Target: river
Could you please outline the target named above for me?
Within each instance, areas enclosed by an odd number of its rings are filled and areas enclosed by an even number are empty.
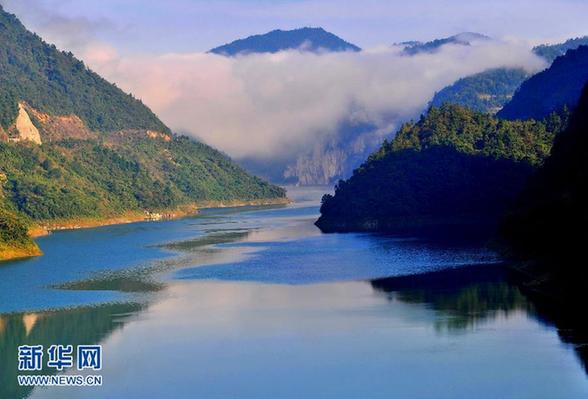
[[[312,224],[318,215],[319,198],[328,188],[288,188],[293,205],[206,210],[192,218],[57,232],[37,240],[46,256],[0,265],[0,398],[273,398],[514,398],[588,398],[588,380],[579,343],[563,336],[561,328],[548,320],[504,275],[498,256],[479,244],[364,234],[323,234]],[[103,349],[102,387],[33,388],[16,385],[18,345],[101,344]]]

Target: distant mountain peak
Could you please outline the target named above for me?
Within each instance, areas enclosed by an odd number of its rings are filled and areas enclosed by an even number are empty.
[[[209,51],[211,53],[229,56],[254,53],[275,53],[281,51],[299,49],[303,51],[314,52],[326,51],[331,52],[352,51],[356,52],[362,50],[358,47],[327,31],[320,27],[304,27],[299,29],[288,30],[276,29],[264,34],[253,35],[243,39],[236,40],[230,43],[214,48]]]
[[[408,41],[396,44],[399,45],[404,46],[404,53],[408,55],[413,55],[421,53],[433,53],[439,50],[440,47],[449,44],[463,45],[468,46],[476,42],[479,42],[491,40],[491,38],[482,34],[474,32],[463,32],[455,35],[444,38],[436,39],[428,42],[412,41]]]

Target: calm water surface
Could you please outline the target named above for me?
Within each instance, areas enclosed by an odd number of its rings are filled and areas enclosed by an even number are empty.
[[[493,253],[473,244],[454,244],[363,234],[323,235],[313,226],[322,189],[290,189],[289,194],[297,203],[287,207],[208,210],[198,217],[168,222],[144,223],[56,233],[39,240],[45,257],[0,265],[0,398],[271,398],[588,398],[588,381],[577,340],[566,339],[517,288],[507,282]],[[16,386],[17,346],[23,344],[102,344],[104,349],[103,386],[98,388],[29,389]]]

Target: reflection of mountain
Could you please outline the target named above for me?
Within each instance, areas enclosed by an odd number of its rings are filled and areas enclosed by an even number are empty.
[[[588,374],[588,321],[585,316],[585,308],[583,298],[577,298],[581,300],[577,302],[568,302],[564,303],[553,300],[553,298],[546,296],[540,294],[531,287],[523,286],[522,291],[531,302],[536,310],[536,316],[546,323],[557,327],[558,334],[562,342],[573,346],[587,374]]]
[[[506,282],[506,271],[501,267],[494,265],[473,266],[412,276],[399,277],[376,280],[371,282],[374,289],[387,293],[391,299],[412,303],[425,303],[435,310],[448,317],[439,318],[437,327],[451,331],[471,327],[486,319],[495,317],[499,314],[508,314],[516,310],[529,310],[529,305],[518,289]]]
[[[18,373],[18,345],[43,345],[45,349],[54,344],[60,344],[77,346],[83,344],[95,344],[100,342],[127,321],[130,316],[142,310],[145,305],[137,304],[109,304],[93,307],[89,307],[51,312],[0,315],[0,398],[18,398],[27,397],[32,391],[33,387],[21,387],[17,385],[17,374],[27,374],[23,372]],[[44,369],[36,374],[51,374],[55,373],[54,369]]]
[[[569,304],[565,306],[541,295],[524,284],[507,269],[498,265],[485,265],[481,266],[471,266],[410,276],[396,277],[370,281],[373,288],[386,294],[390,299],[410,303],[424,304],[439,313],[437,328],[451,332],[455,332],[472,327],[481,322],[502,315],[507,315],[515,311],[523,311],[543,322],[556,327],[560,338],[565,343],[573,345],[580,360],[588,374],[588,322],[583,316],[584,310],[579,302],[576,307]]]

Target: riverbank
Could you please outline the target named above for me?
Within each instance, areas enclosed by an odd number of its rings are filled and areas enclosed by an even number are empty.
[[[43,254],[39,247],[33,242],[29,244],[14,244],[0,243],[0,262],[4,261],[40,256]]]
[[[53,231],[81,229],[112,225],[134,223],[144,221],[151,221],[170,220],[197,215],[200,209],[254,206],[286,205],[292,202],[288,197],[274,198],[248,200],[206,201],[183,205],[178,207],[148,211],[128,211],[121,214],[103,218],[97,217],[85,217],[66,219],[43,220],[37,222],[29,228],[29,237],[34,238],[41,237],[49,234]],[[33,242],[33,245],[24,245],[0,244],[0,261],[5,261],[28,257],[41,256],[42,252]]]

